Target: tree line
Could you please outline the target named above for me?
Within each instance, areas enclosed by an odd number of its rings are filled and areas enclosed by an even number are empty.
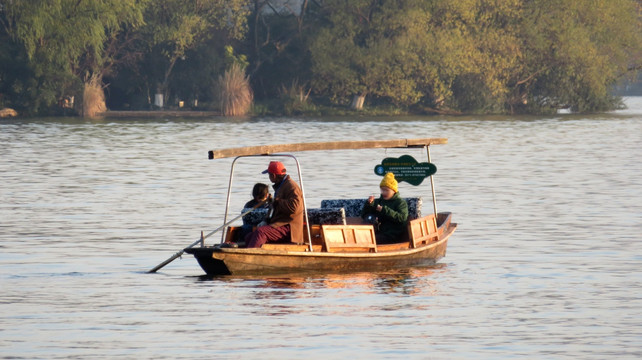
[[[387,107],[415,113],[547,113],[564,107],[579,112],[614,110],[621,102],[612,92],[614,85],[636,76],[642,65],[642,0],[127,0],[0,0],[0,108],[11,107],[24,114],[41,115],[72,112],[88,116],[107,110],[147,110],[160,106],[219,110],[230,115],[249,112],[291,114],[315,112],[321,107],[338,108]]]

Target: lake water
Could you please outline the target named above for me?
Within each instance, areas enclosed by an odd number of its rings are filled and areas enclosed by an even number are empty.
[[[0,121],[0,358],[10,359],[345,359],[403,358],[408,359],[638,359],[642,351],[642,98],[627,98],[629,110],[593,115],[458,117],[207,119],[21,119]],[[204,278],[196,261],[187,254],[153,275],[145,272],[222,223],[231,160],[207,160],[207,150],[247,145],[296,142],[425,137],[447,137],[450,143],[431,147],[432,162],[439,168],[435,177],[438,211],[451,211],[459,227],[450,240],[447,256],[433,267],[371,273],[327,274],[259,278],[237,277]],[[321,199],[363,197],[377,192],[380,179],[372,171],[383,158],[407,153],[424,162],[427,154],[417,150],[369,150],[299,154],[308,206],[317,208]],[[261,173],[269,159],[255,158],[239,168],[231,201],[236,210],[248,199],[254,181],[269,182]],[[401,196],[424,196],[424,213],[431,212],[429,185],[413,186],[401,183]]]

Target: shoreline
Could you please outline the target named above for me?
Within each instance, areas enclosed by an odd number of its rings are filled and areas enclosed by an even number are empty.
[[[202,117],[223,116],[219,111],[206,111],[184,110],[157,110],[143,111],[133,110],[135,111],[126,110],[124,111],[107,111],[96,114],[96,116],[101,117],[133,118],[138,117]]]

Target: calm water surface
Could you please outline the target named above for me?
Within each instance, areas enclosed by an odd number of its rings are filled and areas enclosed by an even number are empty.
[[[430,359],[606,359],[634,359],[642,357],[642,99],[628,98],[629,109],[610,114],[543,117],[435,117],[280,119],[184,119],[124,120],[35,119],[0,121],[0,357],[24,359],[185,359],[208,358],[233,359],[362,359],[385,358]],[[417,138],[422,137],[448,137],[449,145],[431,147],[432,160],[439,169],[435,178],[439,211],[451,211],[460,226],[449,242],[448,255],[433,267],[371,273],[296,275],[267,278],[228,277],[205,279],[195,260],[187,255],[153,275],[144,272],[221,224],[231,160],[207,161],[207,149],[259,144],[360,139]],[[425,161],[425,152],[369,150],[300,154],[308,206],[316,207],[323,198],[362,197],[377,192],[380,179],[371,170],[382,158],[407,153]],[[247,201],[253,182],[269,180],[259,173],[268,159],[257,158],[240,167],[232,198],[235,208]],[[429,185],[415,187],[401,183],[402,196],[424,196],[424,213],[431,210]]]

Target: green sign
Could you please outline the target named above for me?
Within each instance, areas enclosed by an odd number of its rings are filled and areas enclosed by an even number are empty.
[[[428,162],[418,163],[412,156],[404,155],[398,158],[386,158],[379,164],[375,166],[374,171],[376,175],[383,176],[388,172],[392,172],[395,176],[395,179],[399,182],[403,181],[416,186],[421,184],[425,178],[436,173],[437,169],[434,164]]]

